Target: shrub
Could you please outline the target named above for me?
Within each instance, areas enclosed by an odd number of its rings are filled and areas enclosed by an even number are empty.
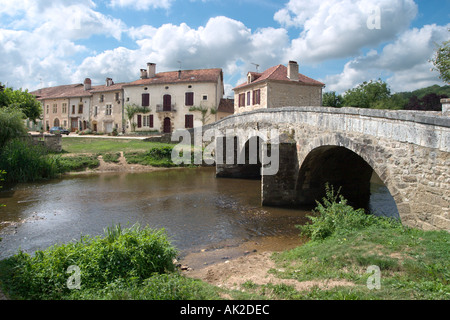
[[[401,226],[397,221],[390,218],[379,217],[365,213],[364,209],[355,209],[347,204],[347,200],[340,194],[335,192],[333,186],[326,185],[326,195],[323,199],[323,203],[317,202],[317,206],[314,211],[314,215],[308,217],[312,222],[296,227],[301,230],[302,234],[311,238],[311,240],[321,240],[336,234],[344,234],[354,230],[362,229],[375,224],[383,224],[390,227],[396,227]]]
[[[24,299],[63,299],[73,294],[67,285],[70,274],[67,273],[69,266],[76,266],[80,268],[81,291],[91,292],[96,290],[100,290],[116,282],[122,282],[139,283],[155,274],[160,274],[174,270],[173,260],[177,253],[176,249],[172,246],[164,230],[154,230],[136,225],[128,229],[122,229],[119,225],[106,229],[104,237],[83,237],[80,241],[51,247],[44,251],[37,251],[33,257],[21,251],[7,260],[11,274],[2,277],[10,292]]]
[[[7,180],[11,182],[23,182],[34,181],[46,178],[52,178],[56,176],[58,169],[57,158],[47,156],[47,152],[43,147],[34,145],[25,140],[19,139],[14,139],[5,144],[0,153],[0,166],[3,170],[8,171]]]

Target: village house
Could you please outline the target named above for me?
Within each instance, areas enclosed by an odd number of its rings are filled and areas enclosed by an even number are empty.
[[[37,100],[40,101],[43,107],[43,116],[44,130],[48,131],[51,127],[58,126],[70,129],[72,131],[88,129],[90,107],[91,93],[84,90],[84,86],[81,84],[74,84],[72,85],[65,85],[40,89],[30,93],[36,96]]]
[[[270,68],[261,73],[255,72],[248,72],[246,82],[234,88],[235,95],[234,112],[238,113],[255,110],[261,108],[274,108],[288,106],[322,106],[322,90],[325,85],[318,81],[299,73],[299,66],[297,62],[293,61],[289,61],[288,66],[278,65]]]
[[[88,77],[84,82],[85,90],[90,91],[92,95],[91,125],[90,128],[93,132],[111,133],[115,130],[119,133],[125,129],[124,110],[123,87],[124,83],[115,84],[112,78],[107,78],[105,85],[91,87],[91,81]]]
[[[123,85],[125,105],[133,105],[147,108],[147,112],[138,114],[128,125],[128,131],[135,129],[137,131],[158,131],[162,133],[170,133],[177,129],[191,128],[203,125],[217,120],[217,113],[220,102],[224,94],[223,73],[221,69],[180,70],[176,71],[156,73],[156,63],[147,63],[147,69],[140,69],[140,79]]]

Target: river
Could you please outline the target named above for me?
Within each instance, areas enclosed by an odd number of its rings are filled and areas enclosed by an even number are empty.
[[[136,223],[158,229],[164,228],[182,257],[194,254],[202,253],[201,261],[196,261],[197,265],[204,265],[216,262],[254,250],[280,250],[295,247],[302,243],[296,224],[304,224],[311,208],[295,209],[264,207],[260,205],[261,186],[259,180],[220,179],[216,178],[214,168],[186,168],[150,172],[128,173],[100,173],[69,176],[59,179],[36,183],[24,183],[0,192],[0,203],[5,204],[0,210],[0,259],[13,255],[20,249],[29,253],[46,248],[55,244],[78,240],[83,235],[97,236],[103,234],[105,228],[117,224],[126,227]],[[378,202],[383,202],[383,189],[375,194]]]

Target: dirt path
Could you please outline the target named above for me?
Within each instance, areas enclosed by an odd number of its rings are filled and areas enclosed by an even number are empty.
[[[243,290],[242,285],[247,282],[250,282],[257,285],[275,284],[284,284],[292,286],[298,291],[310,290],[315,287],[326,290],[331,289],[337,286],[354,286],[354,283],[344,280],[337,280],[298,281],[294,279],[281,279],[268,272],[272,269],[283,271],[277,267],[274,261],[271,257],[273,253],[288,249],[300,245],[298,241],[293,240],[291,244],[287,243],[287,247],[283,248],[277,248],[270,245],[270,243],[273,239],[268,238],[265,243],[260,245],[261,251],[255,249],[249,252],[248,246],[240,247],[245,253],[239,257],[210,265],[191,269],[189,268],[182,272],[185,276],[201,280],[216,286],[232,290]],[[185,259],[183,262],[189,261]]]

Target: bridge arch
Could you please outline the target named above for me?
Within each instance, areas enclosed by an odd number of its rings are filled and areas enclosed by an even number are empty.
[[[390,153],[377,143],[375,139],[365,138],[360,140],[338,134],[320,136],[310,140],[307,145],[298,148],[299,171],[296,180],[297,195],[301,204],[309,204],[313,201],[322,199],[325,194],[325,184],[328,183],[336,188],[342,187],[341,194],[348,200],[350,205],[360,208],[369,209],[371,179],[375,176],[385,185],[396,204],[403,203],[404,200],[396,186],[395,179],[386,165],[387,160],[391,157]],[[403,215],[399,212],[401,219]]]

